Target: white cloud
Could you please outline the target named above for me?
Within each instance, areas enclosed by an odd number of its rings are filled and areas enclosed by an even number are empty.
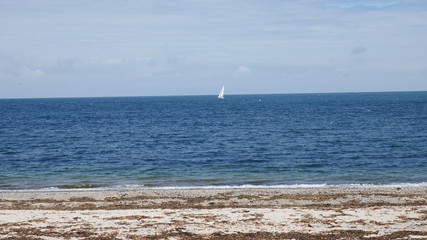
[[[25,77],[34,78],[38,78],[44,75],[45,73],[45,72],[39,69],[24,68],[22,71],[22,76]]]
[[[251,74],[252,72],[252,71],[249,67],[243,66],[241,66],[234,71],[234,75],[238,76],[242,76]]]
[[[367,1],[356,1],[353,0],[349,1],[343,1],[335,3],[329,3],[324,5],[329,7],[348,8],[359,8],[357,7],[365,8],[377,8],[379,9],[394,6],[398,4],[398,2],[394,1],[383,1],[385,0],[377,1],[373,0]]]
[[[114,65],[116,65],[124,63],[126,61],[122,58],[107,58],[109,59],[104,59],[103,62],[107,64]]]
[[[141,57],[139,57],[134,60],[135,63],[142,63],[149,66],[153,66],[157,64],[157,62],[156,58],[151,57],[147,57],[143,58]]]

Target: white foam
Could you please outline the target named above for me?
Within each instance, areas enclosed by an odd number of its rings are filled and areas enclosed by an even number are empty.
[[[212,186],[176,186],[154,187],[144,187],[141,189],[153,189],[176,190],[183,189],[181,190],[192,189],[293,189],[316,188],[398,188],[423,187],[427,187],[427,182],[423,182],[421,183],[403,183],[381,184],[321,184],[303,184],[281,185],[235,185],[237,186],[232,185]]]
[[[298,189],[321,188],[402,188],[423,187],[427,187],[427,182],[423,182],[421,183],[402,183],[380,184],[325,184],[302,184],[280,185],[231,185],[209,186],[175,186],[153,187],[149,187],[142,185],[137,184],[131,185],[121,185],[105,187],[93,188],[74,188],[66,189],[54,187],[49,187],[37,189],[30,189],[0,190],[0,192],[11,192],[9,191],[18,192],[57,191],[61,191],[65,192],[70,191],[98,191],[121,190],[142,190],[146,189],[159,190],[188,190],[207,189],[205,190],[214,189]]]

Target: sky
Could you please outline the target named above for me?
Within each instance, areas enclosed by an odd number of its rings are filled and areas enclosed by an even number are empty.
[[[225,84],[225,94],[306,93],[341,92],[416,91],[427,91],[427,0],[233,0],[19,0],[0,0],[0,98],[89,97],[116,96],[203,95],[216,95]]]

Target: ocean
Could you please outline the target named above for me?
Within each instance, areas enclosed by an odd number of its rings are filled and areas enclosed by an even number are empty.
[[[213,96],[124,97],[98,98],[18,99],[0,99],[0,190],[42,189],[121,188],[263,187],[289,187],[345,185],[349,186],[366,185],[427,184],[427,92],[385,92],[381,93],[289,94],[267,95],[226,95],[224,100]]]

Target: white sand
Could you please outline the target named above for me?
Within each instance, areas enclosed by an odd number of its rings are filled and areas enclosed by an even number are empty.
[[[46,192],[0,193],[0,238],[25,236],[46,239],[57,239],[66,238],[79,239],[109,237],[113,239],[141,239],[147,236],[169,236],[165,238],[161,237],[157,239],[179,239],[184,235],[175,235],[183,233],[208,239],[223,239],[214,234],[233,234],[269,232],[270,233],[299,233],[316,234],[333,233],[333,231],[346,231],[357,230],[366,232],[365,236],[378,237],[404,231],[413,231],[405,235],[410,238],[427,238],[427,216],[426,189],[417,189],[411,192],[394,193],[390,189],[374,190],[342,190],[337,189],[323,190],[261,190],[249,196],[247,190],[207,191],[182,191],[150,192],[142,191],[98,193],[94,192]],[[183,206],[178,208],[156,207],[150,204],[173,203],[177,201]],[[111,195],[123,197],[114,199],[115,209],[111,209]],[[209,196],[195,203],[194,198]],[[223,206],[230,202],[235,205],[231,208]],[[90,202],[92,210],[83,210]],[[262,207],[267,204],[280,206],[278,207]],[[67,206],[73,206],[74,210],[66,210]],[[192,204],[184,202],[192,200]],[[336,194],[336,198],[329,195]]]

